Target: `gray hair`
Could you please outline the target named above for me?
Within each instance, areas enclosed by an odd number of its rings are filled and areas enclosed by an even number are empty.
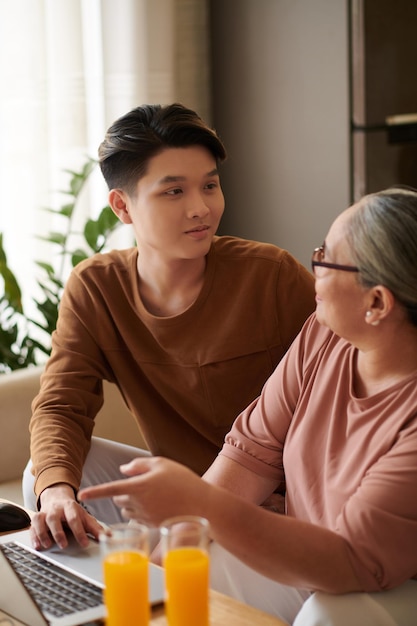
[[[384,285],[405,308],[411,323],[417,327],[417,190],[399,187],[394,187],[364,196],[359,202],[358,210],[353,213],[348,226],[347,240],[352,254],[352,260],[359,270],[358,281],[366,287]]]

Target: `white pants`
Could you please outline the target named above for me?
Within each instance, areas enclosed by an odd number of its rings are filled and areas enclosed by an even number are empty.
[[[417,581],[410,581],[391,591],[375,593],[358,593],[335,595],[319,592],[311,594],[307,591],[279,584],[259,574],[247,566],[217,544],[211,544],[211,584],[212,588],[273,615],[294,626],[417,626]]]
[[[211,544],[211,584],[212,588],[280,618],[293,626],[417,626],[417,581],[409,581],[400,587],[391,591],[371,594],[359,593],[336,595],[321,593],[311,594],[307,591],[281,585],[259,574],[244,564],[218,544]],[[149,455],[148,451],[107,440],[93,437],[91,447],[83,469],[81,487],[122,478],[118,466],[140,456]],[[88,511],[98,519],[108,524],[123,521],[119,511],[110,498],[88,502]],[[23,491],[25,507],[36,511],[36,498],[34,494],[34,479],[29,462],[24,472],[23,481]]]
[[[417,622],[417,581],[410,580],[397,588],[389,591],[377,593],[357,593],[342,595],[333,595],[322,593],[315,593],[306,601],[294,622],[294,626],[415,626]]]

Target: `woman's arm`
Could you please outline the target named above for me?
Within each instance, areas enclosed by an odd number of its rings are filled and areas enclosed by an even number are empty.
[[[229,492],[239,496],[244,499],[255,504],[261,504],[271,495],[277,486],[276,481],[256,474],[246,468],[242,465],[224,456],[219,454],[203,476],[204,480],[209,483],[224,488]]]
[[[359,584],[349,560],[347,542],[334,532],[297,520],[263,510],[258,507],[249,506],[239,498],[257,504],[262,503],[275,487],[274,482],[255,474],[236,462],[223,456],[218,456],[212,465],[203,476],[204,480],[228,491],[215,491],[215,503],[209,510],[213,538],[225,548],[261,574],[287,585],[336,593],[359,590]]]
[[[214,488],[211,492],[205,515],[210,521],[213,539],[248,565],[263,575],[286,585],[334,593],[343,593],[362,590],[350,562],[348,545],[344,539],[332,531],[289,517],[270,512],[260,507],[249,503],[223,489]]]
[[[203,480],[186,468],[166,459],[153,457],[134,460],[122,468],[123,473],[131,478],[81,490],[79,494],[81,500],[104,497],[112,497],[126,518],[135,519],[157,526],[170,516],[191,514],[206,517],[210,522],[213,539],[248,565],[262,574],[283,584],[333,593],[340,593],[361,590],[350,563],[348,544],[340,537],[331,531],[295,519],[269,512],[252,503],[262,501],[272,484],[249,471],[230,459],[219,459]],[[225,486],[209,484],[208,480],[216,480]]]

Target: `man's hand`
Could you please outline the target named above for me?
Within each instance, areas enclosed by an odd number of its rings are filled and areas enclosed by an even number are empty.
[[[83,547],[87,547],[89,540],[87,533],[97,538],[99,533],[102,528],[95,518],[88,513],[76,500],[72,487],[64,483],[59,483],[44,490],[40,497],[41,510],[32,516],[31,531],[31,537],[33,545],[36,549],[50,548],[55,541],[60,548],[65,548],[68,544],[66,534],[66,529],[70,530],[79,544]]]

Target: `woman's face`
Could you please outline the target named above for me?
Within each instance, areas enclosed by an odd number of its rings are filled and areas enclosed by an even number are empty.
[[[318,321],[331,329],[338,335],[348,340],[352,340],[363,327],[367,306],[366,294],[368,290],[358,283],[358,272],[344,271],[340,269],[321,267],[315,267],[316,312]],[[358,210],[358,205],[354,205],[339,215],[332,225],[324,242],[324,256],[323,261],[347,266],[355,266],[352,257],[347,241],[346,236],[349,220],[353,212]]]

